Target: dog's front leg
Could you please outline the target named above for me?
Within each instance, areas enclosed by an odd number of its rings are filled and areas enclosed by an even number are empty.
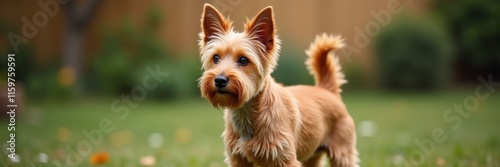
[[[297,160],[296,154],[296,150],[291,139],[287,139],[286,136],[275,136],[273,141],[268,138],[263,138],[255,137],[250,140],[244,147],[244,155],[249,155],[254,163],[259,166],[272,167],[302,167],[301,162]],[[268,134],[264,136],[269,136]]]
[[[226,155],[226,162],[229,166],[230,167],[253,167],[252,163],[250,162],[244,157],[240,154],[235,154],[231,155]]]
[[[240,147],[234,144],[235,141],[226,141],[226,146],[225,157],[225,161],[229,166],[230,167],[253,167],[252,163],[245,157],[240,153],[237,152],[240,152]]]
[[[252,163],[245,157],[241,154],[242,152],[241,148],[242,144],[239,140],[239,136],[234,133],[234,129],[230,123],[229,122],[226,126],[222,136],[224,140],[225,148],[225,161],[229,166],[230,167],[253,167]]]

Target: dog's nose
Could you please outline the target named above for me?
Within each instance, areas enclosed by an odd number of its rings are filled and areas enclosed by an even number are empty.
[[[228,78],[224,76],[219,76],[221,75],[217,76],[216,75],[215,81],[214,79],[215,85],[216,87],[221,88],[225,88],[223,87],[227,86],[228,80]]]

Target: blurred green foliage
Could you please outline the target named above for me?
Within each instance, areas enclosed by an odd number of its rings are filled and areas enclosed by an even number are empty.
[[[447,26],[448,31],[451,33],[457,47],[457,63],[455,64],[458,76],[461,81],[468,80],[476,80],[478,75],[487,75],[493,72],[493,77],[500,78],[500,10],[500,1],[480,0],[462,0],[456,1],[448,0],[434,1],[434,10],[442,17]]]
[[[380,33],[375,40],[375,52],[377,56],[380,75],[381,83],[384,88],[395,89],[434,89],[441,88],[449,83],[449,77],[451,74],[451,44],[448,36],[438,22],[427,17],[406,16],[402,16],[389,24],[386,28],[382,29]]]
[[[60,63],[57,63],[57,61],[53,61],[51,64],[37,70],[37,72],[32,72],[28,77],[25,84],[27,97],[31,99],[37,99],[39,100],[44,99],[48,99],[67,100],[72,97],[74,97],[76,92],[70,87],[65,87],[60,84],[58,79],[58,75],[60,68]]]
[[[61,86],[58,82],[58,72],[61,62],[54,59],[46,61],[49,63],[42,65],[37,60],[34,48],[31,44],[23,44],[19,45],[19,52],[15,52],[9,42],[8,49],[4,50],[0,50],[0,55],[6,55],[5,58],[0,59],[0,64],[3,64],[7,65],[7,54],[15,54],[15,74],[16,86],[19,89],[24,89],[27,97],[33,99],[45,99],[49,98],[54,99],[66,99],[72,95],[71,89]],[[2,21],[0,21],[0,32],[4,34],[12,33],[21,34],[23,33],[17,32],[14,28]],[[7,75],[7,68],[1,68],[0,73]],[[8,77],[2,78],[0,80],[6,80]]]
[[[9,42],[6,50],[0,50],[0,54],[5,56],[5,58],[0,59],[0,63],[3,65],[7,65],[7,54],[12,54],[16,54],[15,58],[16,69],[15,74],[16,74],[15,78],[17,81],[26,82],[29,75],[35,71],[36,64],[37,64],[35,59],[33,47],[29,44],[25,45],[19,45],[19,52],[15,53],[15,52],[10,43]],[[18,32],[4,21],[0,20],[0,33],[7,35],[8,33],[22,34]],[[6,75],[7,72],[7,68],[2,68],[0,71],[1,73]],[[0,80],[5,80],[6,78],[4,77]]]
[[[37,65],[32,46],[27,45],[27,46],[22,47],[18,53],[16,53],[16,75],[15,77],[18,84],[15,86],[23,86],[26,91],[25,91],[27,98],[32,99],[55,99],[59,100],[68,99],[69,97],[73,97],[75,92],[71,91],[71,87],[64,87],[59,83],[58,76],[61,65],[60,61],[55,60],[51,60],[46,64],[42,66]]]
[[[313,78],[309,73],[304,62],[307,57],[304,52],[293,52],[289,50],[285,50],[280,53],[280,56],[276,70],[272,74],[276,81],[285,85],[307,84],[309,85],[314,84]],[[302,53],[301,56],[297,54]]]
[[[116,95],[124,93],[129,94],[135,86],[142,86],[143,77],[147,75],[147,67],[154,69],[159,65],[160,71],[169,73],[168,77],[163,78],[156,88],[147,93],[154,98],[167,99],[198,95],[196,78],[200,72],[198,64],[199,60],[184,58],[180,56],[173,55],[168,51],[167,44],[162,41],[155,32],[161,22],[162,18],[161,12],[152,9],[149,15],[144,29],[139,28],[128,20],[124,20],[118,28],[109,28],[103,31],[103,40],[102,45],[92,60],[86,82],[88,91],[100,94]],[[188,57],[197,57],[195,56],[185,56]]]
[[[282,83],[286,86],[295,85],[314,85],[314,79],[307,69],[305,62],[307,58],[306,54],[302,51],[294,51],[293,49],[283,50],[280,56],[276,70],[271,74],[277,82]],[[363,85],[362,81],[362,77],[359,65],[354,62],[348,62],[344,60],[345,58],[341,56],[338,52],[333,56],[338,56],[340,59],[340,63],[343,71],[348,81],[348,84],[341,86],[345,89],[357,88]]]

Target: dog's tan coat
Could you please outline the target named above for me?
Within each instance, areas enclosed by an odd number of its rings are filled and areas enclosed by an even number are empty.
[[[224,140],[226,151],[226,162],[231,166],[309,166],[313,167],[320,166],[322,155],[326,152],[331,166],[353,167],[358,165],[358,157],[356,149],[356,138],[354,122],[348,113],[340,95],[341,91],[340,86],[346,82],[337,58],[329,55],[330,51],[343,47],[342,40],[338,37],[323,35],[317,37],[306,52],[309,57],[306,63],[316,82],[316,86],[299,85],[286,87],[278,83],[270,76],[276,66],[279,55],[280,41],[277,37],[272,7],[268,7],[264,9],[245,25],[245,31],[241,33],[233,31],[232,23],[226,19],[211,5],[206,4],[202,17],[202,30],[199,43],[204,73],[200,80],[200,87],[203,97],[208,99],[215,107],[225,107],[224,117],[226,125],[222,135]],[[219,75],[227,76],[229,80],[227,87],[221,88],[214,87],[214,78]],[[251,62],[243,67],[236,62],[243,56]],[[213,62],[213,55],[220,56],[220,61]]]

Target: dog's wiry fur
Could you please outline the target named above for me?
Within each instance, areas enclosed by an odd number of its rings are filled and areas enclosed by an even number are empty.
[[[325,152],[332,166],[347,167],[359,166],[356,148],[356,137],[354,123],[346,109],[340,95],[341,91],[340,86],[346,82],[337,58],[329,55],[331,51],[343,47],[343,43],[340,37],[329,36],[325,34],[318,36],[306,52],[308,56],[306,64],[310,72],[315,78],[316,86],[299,85],[286,87],[274,81],[271,75],[277,64],[281,41],[277,38],[272,7],[266,7],[245,24],[244,32],[234,32],[232,22],[222,16],[213,6],[206,4],[202,16],[201,24],[202,30],[199,41],[203,75],[199,80],[200,88],[203,96],[215,107],[225,108],[225,129],[222,135],[225,143],[226,162],[231,166],[272,166],[280,167],[309,166],[313,167],[320,166],[322,157]],[[215,84],[216,77],[222,77],[227,79],[224,86]],[[247,62],[241,59],[246,58]]]

